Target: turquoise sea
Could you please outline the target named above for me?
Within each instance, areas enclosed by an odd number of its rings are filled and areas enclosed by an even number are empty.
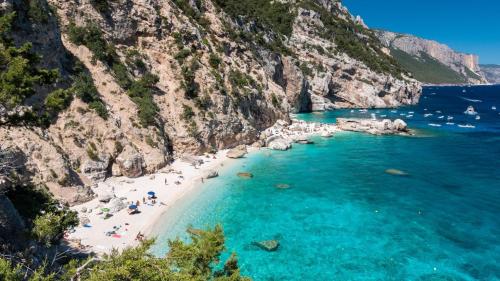
[[[177,236],[186,238],[185,229],[189,225],[199,228],[211,227],[220,222],[225,230],[228,253],[237,252],[243,274],[250,276],[255,280],[500,280],[500,86],[456,87],[425,88],[421,102],[418,106],[387,110],[370,110],[366,113],[348,110],[299,115],[301,119],[333,123],[337,117],[385,115],[389,118],[401,118],[418,131],[415,137],[387,136],[374,136],[357,133],[340,133],[329,139],[315,138],[315,145],[294,145],[292,150],[284,152],[261,150],[220,171],[221,176],[207,183],[172,212],[176,213],[173,220],[161,222],[155,253],[162,256],[167,250],[166,241]],[[276,252],[266,252],[251,245],[252,241],[278,239],[281,245]],[[396,176],[385,173],[385,169],[396,169],[406,172],[409,176]],[[463,113],[471,104],[479,114],[480,119]],[[251,179],[243,179],[236,176],[237,172],[251,172],[255,176]],[[290,184],[290,189],[277,189],[276,184]],[[475,128],[460,128],[458,124],[475,126]]]

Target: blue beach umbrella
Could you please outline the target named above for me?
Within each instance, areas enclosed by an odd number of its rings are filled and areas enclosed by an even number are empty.
[[[154,196],[155,194],[155,192],[151,191],[150,190],[147,194],[150,196]]]
[[[131,210],[137,209],[137,205],[133,204],[129,206],[129,209],[133,209]]]

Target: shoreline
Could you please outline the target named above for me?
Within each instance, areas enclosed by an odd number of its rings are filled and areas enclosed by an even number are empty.
[[[103,182],[99,183],[97,188],[93,188],[98,197],[88,202],[70,208],[77,211],[80,219],[86,226],[81,224],[65,237],[65,242],[86,252],[93,252],[97,254],[109,254],[112,249],[122,250],[128,247],[136,246],[140,242],[135,238],[139,232],[148,238],[155,234],[155,228],[159,220],[163,217],[182,200],[188,197],[187,195],[197,190],[204,181],[211,181],[205,177],[212,171],[219,171],[228,166],[236,164],[239,160],[226,157],[227,150],[221,150],[214,154],[195,157],[204,161],[197,168],[182,159],[176,159],[169,167],[169,171],[162,171],[132,179],[124,177],[112,177]],[[115,198],[123,199],[126,207],[114,213],[108,218],[104,220],[105,212],[101,212],[101,208],[109,208],[110,203],[103,203],[98,200],[110,192],[114,193]],[[130,202],[140,201],[138,207],[140,214],[128,215],[128,206]],[[152,200],[147,200],[145,205],[142,200],[146,198],[149,191],[154,191],[157,197],[156,204],[152,204]],[[258,150],[258,148],[249,147],[248,154]],[[110,235],[106,235],[107,232],[114,232]],[[178,180],[181,184],[174,184]]]
[[[97,254],[109,254],[113,248],[120,251],[128,247],[136,246],[140,243],[136,238],[140,232],[144,237],[150,238],[159,232],[158,223],[161,218],[172,219],[167,217],[170,210],[187,198],[196,190],[200,190],[199,186],[211,180],[206,177],[212,172],[220,172],[240,161],[227,156],[229,149],[225,149],[213,154],[205,154],[201,156],[193,156],[177,159],[171,164],[153,174],[141,176],[137,178],[111,177],[100,183],[93,190],[97,197],[90,201],[70,208],[77,211],[80,219],[80,224],[64,237],[66,243],[85,252],[93,252]],[[295,120],[287,125],[281,121],[261,133],[261,140],[255,143],[259,145],[245,146],[247,151],[246,155],[259,150],[263,147],[276,150],[286,150],[291,148],[293,142],[302,142],[309,143],[307,137],[315,136],[332,137],[335,133],[345,131],[353,131],[352,128],[341,128],[336,124],[310,122]],[[373,134],[386,131],[390,134],[397,134],[397,130],[392,129],[392,121],[388,130],[385,121],[366,119],[369,125],[359,127],[355,131]],[[140,213],[131,215],[128,213],[129,205],[136,204]],[[151,190],[156,196],[155,202],[146,198]],[[194,166],[193,162],[199,162],[198,167]]]

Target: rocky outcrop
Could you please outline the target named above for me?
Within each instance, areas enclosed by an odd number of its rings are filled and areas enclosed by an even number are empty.
[[[228,151],[226,155],[229,158],[236,159],[244,157],[248,152],[247,151],[246,146],[242,145],[241,145]]]
[[[138,153],[136,149],[131,146],[127,146],[118,156],[116,159],[116,163],[118,164],[120,171],[123,176],[130,177],[132,178],[141,176],[143,173],[144,160],[141,154]]]
[[[318,30],[324,29],[324,25],[316,11],[299,8],[293,27],[293,32],[288,44],[298,57],[298,61],[306,65],[301,68],[309,68],[309,73],[305,74],[295,65],[291,65],[287,60],[283,60],[283,77],[287,83],[286,94],[288,99],[295,102],[292,106],[292,112],[303,112],[308,110],[321,111],[339,108],[374,108],[395,107],[408,104],[417,104],[421,93],[421,86],[417,81],[410,79],[396,78],[389,74],[373,71],[364,63],[348,56],[344,53],[329,52],[324,50],[333,50],[337,48],[335,42],[318,35]],[[341,6],[338,16],[344,16],[348,21],[350,16],[345,8]]]
[[[266,146],[270,149],[275,150],[279,150],[284,151],[290,149],[292,146],[291,142],[288,140],[279,136],[272,136],[266,140]]]
[[[337,118],[336,123],[339,129],[347,131],[364,132],[371,134],[378,135],[392,134],[407,135],[411,135],[412,133],[408,128],[406,123],[402,119],[397,119],[393,121],[388,119],[378,120],[369,119],[351,118]]]
[[[492,84],[500,84],[500,65],[488,64],[486,65],[480,65],[481,71],[481,72],[488,82]]]
[[[376,34],[384,45],[389,48],[400,50],[416,58],[421,58],[423,53],[424,54],[428,55],[460,75],[464,78],[466,83],[477,84],[486,83],[486,79],[482,74],[479,64],[479,56],[472,54],[467,54],[458,52],[445,45],[435,41],[420,38],[412,35],[396,33],[387,31],[377,31]]]
[[[2,189],[0,186],[0,244],[6,241],[11,241],[15,240],[22,234],[25,229],[25,225],[22,218],[12,203],[7,196],[2,193]]]

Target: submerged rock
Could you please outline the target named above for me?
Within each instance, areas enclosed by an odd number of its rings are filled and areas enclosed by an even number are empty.
[[[281,189],[288,189],[291,187],[289,186],[291,185],[282,183],[280,184],[275,185],[276,188]]]
[[[276,251],[280,245],[279,241],[277,240],[267,240],[263,241],[256,241],[252,243],[254,245],[264,250],[269,251]]]
[[[248,172],[240,172],[236,175],[239,177],[244,178],[250,179],[248,178],[253,178],[253,174]]]
[[[408,176],[409,174],[403,171],[395,169],[388,169],[384,171],[386,172],[385,173],[393,175],[402,176]]]

